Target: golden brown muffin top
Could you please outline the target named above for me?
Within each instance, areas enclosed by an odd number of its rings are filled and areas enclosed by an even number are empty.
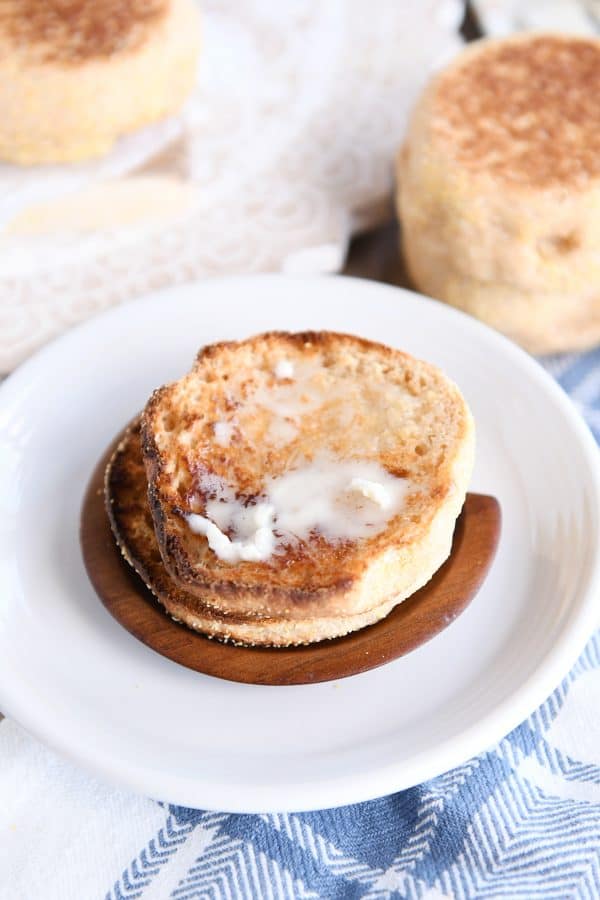
[[[38,58],[45,62],[55,62],[63,64],[80,63],[88,60],[109,57],[113,54],[137,48],[144,41],[148,28],[165,15],[170,0],[0,0],[0,30],[13,45],[34,50]]]
[[[581,186],[600,174],[600,40],[553,35],[539,35],[487,42],[439,76],[433,102],[433,130],[458,163],[478,172],[487,172],[499,179],[532,187]]]

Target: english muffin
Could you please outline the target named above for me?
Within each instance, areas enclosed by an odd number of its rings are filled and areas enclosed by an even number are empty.
[[[154,392],[141,420],[142,449],[148,484],[148,500],[163,565],[177,591],[178,618],[198,628],[198,602],[225,615],[284,620],[291,636],[299,622],[305,623],[304,641],[347,632],[379,618],[426,583],[449,555],[455,522],[463,504],[473,464],[475,426],[460,390],[439,370],[402,352],[352,336],[326,332],[276,333],[204,347],[189,375]]]
[[[199,14],[193,0],[15,0],[0,0],[0,159],[21,164],[72,162],[106,154],[118,137],[178,111],[194,86],[199,48]]]
[[[600,131],[600,39],[531,33],[503,39],[477,42],[433,78],[415,107],[404,145],[398,157],[398,210],[402,227],[402,242],[408,268],[418,288],[469,311],[512,335],[529,348],[539,352],[588,346],[599,341],[597,322],[600,311]],[[460,281],[467,287],[457,304]]]

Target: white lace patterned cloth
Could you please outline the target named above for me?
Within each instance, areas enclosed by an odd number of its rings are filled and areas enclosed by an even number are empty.
[[[204,45],[196,92],[180,118],[120,144],[107,160],[85,166],[23,169],[0,165],[0,371],[10,370],[46,340],[103,308],[166,285],[215,274],[257,270],[334,271],[341,265],[350,231],[375,223],[389,212],[393,157],[402,135],[409,107],[433,65],[453,52],[459,41],[456,31],[462,12],[462,0],[379,0],[376,4],[355,0],[245,0],[207,0],[203,5]]]

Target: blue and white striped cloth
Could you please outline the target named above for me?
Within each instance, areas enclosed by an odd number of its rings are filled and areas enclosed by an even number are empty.
[[[334,810],[302,814],[241,816],[166,806],[109,788],[55,757],[10,721],[0,723],[0,900],[83,900],[106,897],[110,900],[191,900],[195,898],[410,898],[557,898],[600,898],[600,631],[591,640],[574,669],[541,708],[490,751],[425,784],[379,800]],[[543,362],[568,392],[600,441],[600,352],[549,358]]]

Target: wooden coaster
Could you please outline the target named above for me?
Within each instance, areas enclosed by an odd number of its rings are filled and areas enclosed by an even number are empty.
[[[442,631],[466,608],[479,589],[494,557],[500,533],[501,513],[498,501],[494,497],[469,493],[456,526],[451,556],[426,586],[398,606],[383,620],[347,636],[307,646],[288,648],[246,648],[211,640],[172,620],[122,557],[114,539],[104,505],[103,486],[104,472],[110,456],[110,449],[97,466],[85,496],[82,510],[80,536],[84,562],[91,581],[102,602],[115,619],[137,638],[163,656],[199,672],[232,681],[255,684],[284,685],[314,683],[338,679],[372,669],[410,652]]]

